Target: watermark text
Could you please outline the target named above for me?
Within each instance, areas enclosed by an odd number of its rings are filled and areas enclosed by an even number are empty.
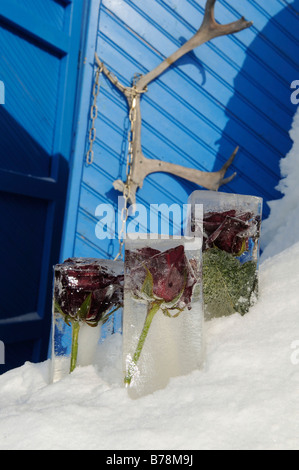
[[[0,365],[4,365],[5,363],[5,346],[3,342],[4,341],[0,341]]]
[[[291,349],[294,350],[290,357],[292,365],[298,365],[299,363],[299,340],[294,340],[291,345]]]
[[[297,105],[299,104],[299,80],[294,80],[291,84],[291,89],[292,89],[296,90],[292,92],[291,96],[291,100],[292,104]]]
[[[117,228],[122,227],[124,211],[125,209],[127,213],[126,230],[124,234],[124,239],[136,240],[149,238],[153,240],[160,238],[166,239],[171,237],[180,240],[182,236],[192,238],[196,237],[200,239],[203,232],[203,206],[199,204],[192,206],[189,204],[180,205],[175,203],[168,205],[164,203],[158,204],[151,204],[147,206],[140,204],[136,204],[129,206],[127,210],[124,205],[124,198],[119,196],[117,211],[113,205],[107,204],[102,204],[98,205],[95,211],[95,215],[99,220],[96,225],[95,230],[95,235],[100,240],[111,239],[116,239]]]
[[[0,80],[0,105],[6,104],[5,103],[5,87],[4,82]]]

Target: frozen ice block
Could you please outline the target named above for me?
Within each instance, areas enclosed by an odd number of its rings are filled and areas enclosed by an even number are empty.
[[[123,303],[123,295],[124,265],[122,261],[103,260],[91,258],[70,258],[63,263],[55,266],[54,271],[54,279],[52,335],[52,381],[55,382],[74,370],[77,365],[85,366],[94,363],[99,343],[108,335],[112,333],[115,311],[120,314]]]
[[[203,205],[203,219],[198,222],[203,225],[203,288],[205,312],[205,318],[208,319],[232,314],[237,312],[244,315],[256,301],[258,297],[258,276],[260,231],[261,225],[263,200],[259,197],[199,190],[191,194],[188,202],[189,206],[188,227],[187,235],[197,232],[197,222],[195,214],[195,206]]]
[[[186,375],[192,371],[201,367],[203,358],[203,312],[201,280],[201,243],[199,239],[166,239],[152,240],[149,235],[147,240],[130,240],[129,236],[125,244],[125,277],[124,300],[123,329],[123,363],[125,383],[132,398],[136,398],[166,387],[171,377]]]

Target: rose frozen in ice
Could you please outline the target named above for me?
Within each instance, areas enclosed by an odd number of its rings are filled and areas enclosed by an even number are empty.
[[[253,303],[253,299],[257,297],[257,266],[253,258],[255,254],[261,221],[260,217],[249,211],[232,210],[204,213],[203,224],[204,233],[203,262],[203,288],[206,317],[212,317],[231,314],[237,312],[243,315],[248,312]]]
[[[184,246],[181,245],[163,252],[147,247],[134,251],[126,250],[126,262],[128,273],[127,282],[125,288],[129,289],[136,301],[142,302],[147,304],[147,313],[143,329],[140,336],[136,350],[128,367],[125,379],[125,384],[129,386],[136,371],[137,364],[141,354],[152,322],[156,314],[160,311],[168,317],[175,318],[182,314],[185,309],[191,309],[191,305],[194,288],[199,279],[200,273],[198,266],[198,262],[195,258],[190,260],[186,257]]]
[[[108,271],[104,263],[103,266],[95,260],[68,259],[63,264],[58,266],[55,271],[55,304],[68,320],[87,322],[91,326],[97,326],[107,312],[122,303],[123,289],[123,277]]]
[[[55,311],[61,314],[67,324],[72,326],[72,346],[70,362],[70,372],[73,372],[77,363],[79,332],[81,323],[85,323],[95,328],[100,322],[105,323],[114,311],[120,307],[123,302],[123,284],[124,276],[116,273],[108,267],[106,261],[93,259],[71,258],[66,260],[63,264],[56,266],[55,273],[54,296],[54,305]]]
[[[204,235],[204,250],[210,248],[215,247],[234,255],[238,255],[248,249],[248,241],[250,237],[255,235],[258,225],[258,220],[256,220],[251,212],[245,212],[238,214],[235,209],[230,211],[218,212],[212,212],[205,214],[203,221]]]
[[[198,276],[197,263],[193,263],[187,259],[183,245],[181,245],[163,252],[147,247],[141,249],[133,252],[127,251],[126,254],[127,264],[130,268],[130,288],[135,296],[141,300],[159,302],[162,309],[178,309],[182,310],[186,307],[190,308],[192,296],[193,288],[198,280]]]

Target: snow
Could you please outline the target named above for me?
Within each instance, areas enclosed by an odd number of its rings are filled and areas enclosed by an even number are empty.
[[[58,383],[50,384],[50,360],[40,364],[27,364],[0,376],[0,450],[58,449],[150,450],[189,450],[212,449],[253,450],[299,450],[299,328],[298,324],[299,304],[299,222],[295,215],[298,211],[299,191],[296,181],[299,170],[299,113],[297,113],[291,133],[295,146],[281,164],[283,178],[279,186],[284,198],[271,204],[271,214],[263,229],[264,251],[260,268],[260,299],[244,318],[238,315],[214,320],[206,324],[206,360],[203,370],[194,372],[188,376],[172,379],[167,388],[133,401],[122,386],[121,365],[121,337],[116,335],[107,342],[102,354],[110,359],[97,366],[80,367],[75,372]]]
[[[299,111],[295,115],[290,135],[293,141],[293,146],[291,150],[285,158],[281,160],[280,165],[282,178],[277,188],[283,195],[282,199],[270,202],[269,204],[271,211],[270,216],[263,224],[263,239],[262,247],[264,250],[262,259],[272,256],[299,241],[299,219],[298,215],[299,203],[299,192],[298,188],[299,174]]]

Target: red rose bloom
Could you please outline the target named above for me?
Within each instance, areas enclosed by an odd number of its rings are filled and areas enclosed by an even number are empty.
[[[198,279],[198,273],[196,273],[185,255],[184,246],[181,245],[177,247],[163,252],[150,248],[144,248],[133,252],[127,251],[126,256],[127,263],[130,268],[130,276],[129,287],[137,298],[149,301],[156,300],[166,304],[172,304],[168,308],[178,308],[182,309],[190,304],[192,296],[193,288]]]
[[[134,354],[127,369],[127,374],[125,378],[125,384],[130,385],[136,370],[136,366],[138,362],[152,322],[156,314],[160,311],[166,316],[174,318],[179,316],[186,308],[190,310],[194,288],[198,281],[200,274],[197,260],[193,259],[189,260],[185,253],[184,245],[180,245],[176,247],[163,252],[147,247],[134,251],[126,250],[126,270],[128,271],[125,288],[135,297],[137,301],[146,302],[148,309],[143,329],[140,336],[139,341]]]
[[[203,220],[204,238],[204,250],[217,246],[216,247],[229,253],[236,255],[248,248],[248,238],[253,235],[253,230],[256,230],[257,221],[253,219],[253,214],[249,212],[238,214],[234,210],[223,212],[212,212],[205,215]]]
[[[56,266],[55,273],[55,290],[54,294],[56,303],[65,316],[76,321],[81,320],[91,325],[96,325],[102,320],[105,313],[115,306],[122,304],[123,288],[123,275],[118,275],[109,269],[108,265],[103,260],[74,258],[66,260],[63,264]],[[82,308],[83,304],[85,308]]]

